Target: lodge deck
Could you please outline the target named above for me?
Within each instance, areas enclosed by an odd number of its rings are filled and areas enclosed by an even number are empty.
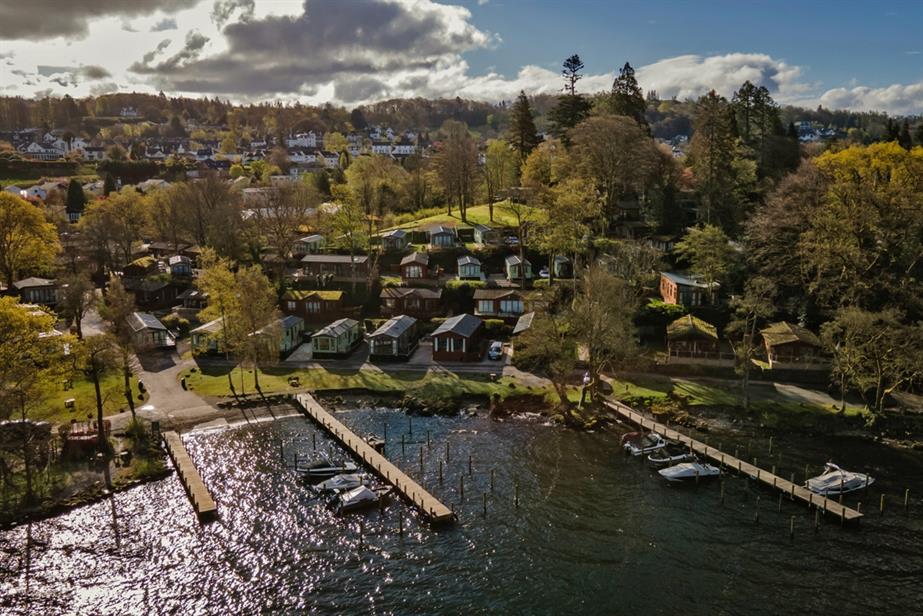
[[[662,424],[645,417],[640,413],[621,403],[607,400],[606,405],[621,418],[639,426],[644,429],[656,432],[666,438],[688,445],[693,452],[706,457],[727,469],[736,470],[739,474],[747,475],[764,484],[787,495],[793,500],[797,499],[821,510],[839,517],[845,522],[861,519],[864,515],[856,510],[845,506],[834,500],[815,494],[804,487],[744,461],[681,433]]]
[[[200,519],[210,518],[217,515],[217,508],[214,501],[186,450],[178,433],[174,431],[168,431],[163,434],[164,443],[197,514]]]
[[[452,511],[369,445],[365,440],[354,433],[327,411],[309,394],[296,394],[294,399],[312,419],[346,447],[416,507],[432,522],[436,524],[450,523],[455,519]]]

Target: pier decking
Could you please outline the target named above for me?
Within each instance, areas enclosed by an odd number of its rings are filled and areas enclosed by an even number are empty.
[[[310,394],[298,394],[293,397],[310,417],[352,452],[423,513],[431,522],[439,524],[452,522],[454,518],[453,512],[382,455],[373,449],[365,440],[354,433],[327,411]]]
[[[210,518],[217,514],[217,508],[214,501],[186,450],[178,433],[174,431],[163,432],[163,438],[168,452],[197,514],[200,519]]]
[[[688,445],[693,452],[704,456],[726,468],[735,470],[787,495],[793,500],[797,499],[828,513],[838,516],[845,522],[861,519],[863,514],[856,510],[845,506],[834,500],[815,494],[806,488],[719,450],[646,417],[627,406],[616,401],[606,400],[605,404],[620,417],[645,429],[656,432],[666,438]]]

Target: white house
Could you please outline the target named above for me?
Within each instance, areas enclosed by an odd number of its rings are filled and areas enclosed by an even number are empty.
[[[317,158],[319,161],[323,161],[324,165],[329,168],[334,168],[339,166],[339,156],[337,153],[323,150],[318,150],[316,153]]]
[[[62,157],[64,152],[54,148],[44,146],[36,142],[32,142],[26,146],[20,148],[19,153],[26,158],[37,160],[56,160]]]
[[[89,161],[101,161],[106,159],[105,148],[98,146],[87,146],[83,148],[83,154],[85,159]]]
[[[299,133],[292,137],[286,138],[286,144],[289,148],[298,147],[314,149],[317,148],[317,136],[313,130],[306,133]]]
[[[390,156],[392,152],[392,144],[388,141],[373,141],[371,148],[373,154]]]
[[[411,141],[407,139],[403,139],[393,145],[392,150],[392,154],[395,156],[409,156],[415,154],[417,149],[415,144]]]
[[[314,164],[317,160],[317,156],[314,150],[309,150],[302,146],[290,146],[288,149],[288,155],[290,162],[298,164]]]
[[[123,118],[136,118],[140,117],[139,112],[134,107],[128,106],[130,107],[124,107],[119,111],[119,116]]]

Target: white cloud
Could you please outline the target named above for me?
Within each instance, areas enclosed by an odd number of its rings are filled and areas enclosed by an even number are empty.
[[[818,99],[819,103],[825,107],[836,109],[845,109],[861,111],[887,111],[888,113],[901,115],[918,114],[923,110],[923,81],[913,84],[894,84],[884,87],[875,88],[864,86],[860,86],[849,88],[834,88],[823,93]]]

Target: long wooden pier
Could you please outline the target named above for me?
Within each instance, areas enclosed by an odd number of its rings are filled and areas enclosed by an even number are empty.
[[[793,500],[797,499],[826,513],[830,513],[841,518],[845,522],[861,519],[863,514],[838,502],[814,493],[806,488],[726,453],[692,438],[651,419],[645,417],[640,413],[617,401],[606,400],[605,404],[620,417],[645,429],[655,432],[666,438],[687,445],[693,452],[704,456],[726,468],[735,470],[787,495]]]
[[[310,394],[298,394],[293,397],[310,417],[359,458],[379,476],[393,487],[423,513],[433,523],[438,524],[451,523],[455,519],[452,511],[369,445],[365,440],[354,433],[320,405]]]
[[[168,452],[197,514],[200,519],[210,518],[217,515],[217,507],[211,495],[186,450],[178,433],[174,431],[168,431],[162,434]]]

